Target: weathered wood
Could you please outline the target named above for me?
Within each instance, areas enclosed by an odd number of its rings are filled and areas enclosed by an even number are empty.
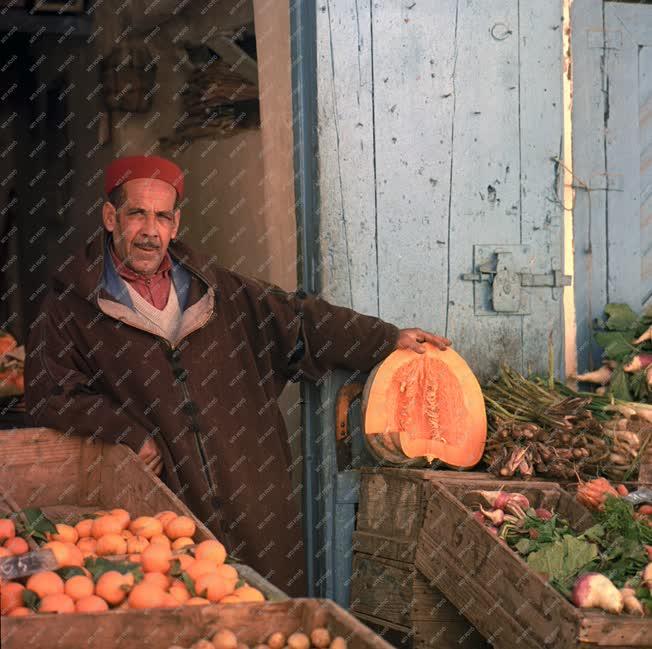
[[[592,643],[600,647],[650,647],[651,622],[648,618],[638,618],[630,617],[625,620],[613,619],[615,617],[592,612],[585,612],[582,617],[579,627],[579,640],[583,643]]]
[[[494,375],[500,360],[518,368],[522,366],[522,317],[510,315],[477,316],[475,312],[474,282],[462,281],[461,275],[473,271],[473,244],[519,244],[521,235],[520,215],[519,94],[518,42],[519,38],[518,3],[511,0],[495,0],[491,2],[473,1],[460,4],[456,15],[456,50],[455,64],[450,72],[454,106],[454,128],[450,178],[451,190],[449,247],[447,335],[481,379],[487,379]]]
[[[452,75],[458,50],[455,18],[458,0],[440,0],[436,2],[397,2],[393,0],[371,2],[373,50],[373,102],[378,253],[378,298],[381,317],[400,326],[419,326],[443,333],[446,326],[449,225],[450,183],[455,92],[455,81]],[[427,294],[427,299],[411,299],[409,307],[406,298],[422,291]]]
[[[259,604],[211,605],[199,607],[181,607],[177,609],[151,609],[147,611],[117,610],[94,614],[75,614],[19,618],[3,618],[2,631],[3,648],[12,649],[50,647],[54,642],[59,649],[77,649],[83,645],[101,648],[139,649],[144,646],[159,649],[175,644],[187,646],[221,628],[229,628],[235,632],[240,642],[253,646],[264,641],[271,633],[278,631],[288,634],[298,630],[308,631],[317,626],[325,625],[336,635],[343,635],[351,649],[391,649],[391,646],[360,622],[332,602],[325,600],[296,599],[283,602]],[[34,642],[25,639],[34,637]]]
[[[573,166],[575,193],[574,217],[574,244],[575,266],[574,273],[578,360],[578,370],[595,367],[600,363],[601,351],[592,339],[593,318],[600,317],[604,306],[608,302],[607,287],[606,196],[606,169],[604,135],[605,103],[605,77],[602,63],[604,38],[601,0],[574,0],[571,9],[572,38],[571,47],[573,86]]]
[[[563,109],[561,65],[542,65],[542,61],[554,61],[560,59],[562,50],[562,1],[519,0],[519,24],[518,41],[519,63],[519,122],[521,242],[533,246],[528,272],[541,273],[563,268],[563,210],[561,199],[563,192],[563,170],[554,159],[562,157]],[[564,326],[562,308],[562,288],[529,289],[530,316],[524,319],[522,343],[523,367],[526,372],[545,370],[548,354],[548,336],[552,333],[555,366],[563,375],[564,345]],[[568,274],[574,273],[571,268],[564,271]]]
[[[640,214],[641,283],[641,298],[645,307],[652,296],[652,47],[644,47],[639,50],[638,80],[639,94],[639,109],[640,167],[640,193],[641,197]]]

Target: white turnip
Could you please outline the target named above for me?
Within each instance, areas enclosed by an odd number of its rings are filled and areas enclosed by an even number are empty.
[[[623,598],[624,608],[625,611],[630,614],[640,616],[644,616],[645,614],[642,604],[636,597],[634,589],[630,588],[621,588],[620,592]]]
[[[611,613],[618,614],[622,612],[624,605],[623,596],[616,586],[605,576],[597,573],[586,573],[578,578],[574,585],[572,595],[572,600],[575,605],[581,608],[599,608]]]

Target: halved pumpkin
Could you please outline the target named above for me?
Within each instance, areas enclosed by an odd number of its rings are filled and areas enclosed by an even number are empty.
[[[457,468],[469,468],[478,463],[482,457],[486,440],[487,426],[484,400],[479,383],[464,359],[452,349],[441,351],[426,342],[426,353],[419,354],[411,350],[396,350],[373,370],[365,385],[362,402],[365,437],[374,452],[381,459],[398,464],[413,463],[416,458],[426,458],[428,462],[438,459],[447,465]]]

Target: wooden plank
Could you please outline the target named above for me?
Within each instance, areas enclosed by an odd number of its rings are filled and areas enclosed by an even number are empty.
[[[376,237],[373,101],[372,46],[370,3],[345,0],[338,2],[326,1],[317,12],[317,70],[320,203],[320,247],[321,261],[319,268],[322,294],[326,299],[368,314],[378,315],[378,279]]]
[[[652,297],[652,47],[642,47],[639,51],[638,85],[639,89],[640,186],[641,201],[640,210],[641,283],[641,299],[644,306],[648,305]]]
[[[376,190],[378,234],[378,291],[381,317],[400,326],[418,326],[443,333],[446,325],[447,277],[448,262],[451,143],[455,99],[452,75],[458,50],[455,37],[457,0],[440,0],[436,2],[397,2],[393,0],[371,2],[372,12]],[[427,299],[412,299],[419,294],[427,295]]]
[[[594,612],[586,612],[580,621],[579,632],[579,639],[581,643],[591,643],[601,647],[649,647],[651,623],[649,619],[643,619],[630,616],[623,616],[619,618]]]
[[[34,616],[22,618],[2,618],[2,645],[7,649],[51,646],[53,637],[59,649],[77,649],[82,646],[107,647],[118,646],[117,639],[121,649],[160,648],[175,644],[187,646],[221,628],[231,628],[236,634],[240,642],[253,646],[264,641],[274,631],[289,634],[298,630],[309,631],[315,626],[325,624],[334,632],[346,638],[351,649],[391,649],[391,646],[352,616],[329,601],[297,599],[284,602],[228,605],[187,606],[176,609],[151,609],[146,612],[130,610],[113,610],[105,613]]]
[[[571,9],[572,38],[571,47],[573,86],[573,171],[575,175],[574,236],[575,267],[574,272],[578,358],[578,371],[594,367],[600,363],[601,351],[592,339],[592,323],[594,318],[601,316],[603,307],[608,301],[607,282],[606,207],[605,176],[606,170],[604,132],[605,98],[605,77],[602,65],[603,21],[601,0],[574,0]]]
[[[616,42],[623,42],[627,41],[634,42],[641,46],[652,46],[652,13],[649,7],[633,4],[628,4],[624,2],[606,2],[609,19],[607,27],[616,37]]]
[[[476,316],[474,310],[474,283],[461,280],[461,274],[473,271],[473,244],[520,244],[520,175],[518,129],[518,4],[512,0],[471,0],[459,4],[456,20],[456,58],[451,74],[451,83],[454,96],[454,132],[450,179],[451,187],[448,284],[449,295],[446,333],[477,375],[484,380],[494,375],[499,360],[518,368],[522,366],[522,316]]]
[[[609,175],[617,184],[616,188],[607,192],[608,291],[609,302],[627,302],[637,313],[641,306],[640,188],[640,169],[638,79],[638,42],[628,36],[623,38],[622,47],[607,49],[605,62],[607,97],[609,104],[606,122],[606,155]],[[623,23],[619,12],[620,6],[607,3],[605,7],[605,21],[607,28],[620,28]]]
[[[519,109],[521,242],[533,246],[528,272],[540,273],[563,268],[563,211],[561,200],[563,193],[563,170],[553,159],[562,157],[563,112],[562,81],[563,72],[562,43],[562,1],[519,0]],[[547,372],[548,336],[552,332],[556,369],[563,377],[564,342],[562,304],[563,288],[534,288],[528,290],[531,315],[526,317],[523,324],[523,367],[530,372]],[[573,269],[566,269],[567,274],[572,274]]]

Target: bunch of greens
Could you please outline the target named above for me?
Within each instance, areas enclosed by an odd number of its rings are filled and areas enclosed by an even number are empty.
[[[576,578],[582,573],[595,572],[605,575],[619,588],[627,586],[634,588],[639,599],[652,612],[652,599],[649,589],[641,587],[640,576],[648,562],[645,546],[652,545],[652,529],[644,522],[633,519],[633,506],[620,498],[607,497],[604,511],[597,514],[595,524],[583,532],[575,531],[556,514],[548,520],[542,520],[529,511],[521,527],[510,527],[505,536],[509,545],[522,556],[534,571],[545,576],[558,591],[569,598]]]

